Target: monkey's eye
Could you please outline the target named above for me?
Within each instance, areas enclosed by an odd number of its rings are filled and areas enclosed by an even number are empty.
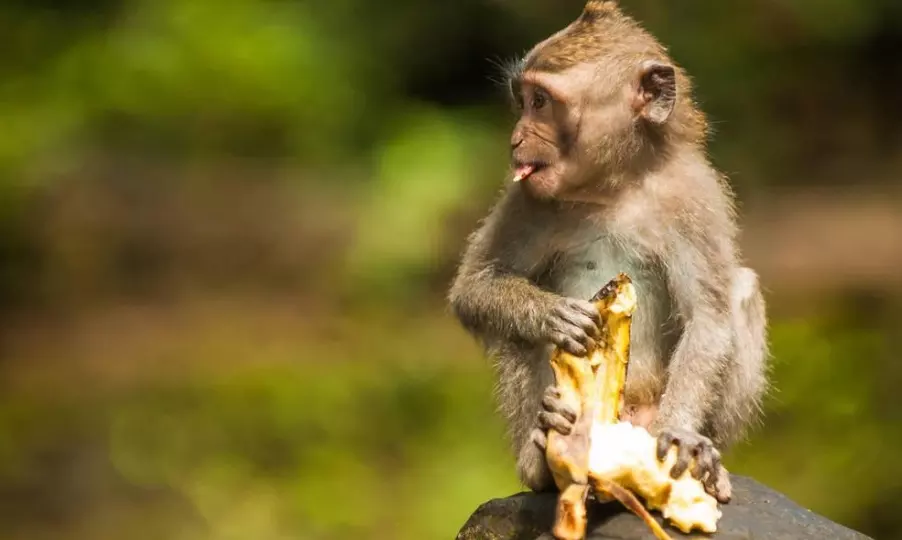
[[[533,95],[531,105],[534,110],[540,110],[547,104],[548,98],[544,91],[536,91]]]

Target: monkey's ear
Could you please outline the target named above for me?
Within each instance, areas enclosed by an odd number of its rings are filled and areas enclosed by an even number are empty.
[[[641,116],[651,123],[658,125],[665,123],[670,116],[674,108],[676,99],[676,76],[674,66],[656,61],[648,61],[643,64],[640,73],[638,91],[635,101],[635,107]]]

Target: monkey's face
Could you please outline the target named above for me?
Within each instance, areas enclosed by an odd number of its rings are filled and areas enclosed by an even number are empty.
[[[554,77],[543,74],[528,72],[511,83],[512,99],[519,116],[511,137],[511,164],[514,171],[514,181],[522,182],[523,188],[539,198],[554,198],[565,189],[566,179],[572,175],[574,170],[575,145],[579,130],[579,107],[565,87],[554,84]]]
[[[519,116],[511,138],[511,158],[514,178],[529,194],[542,199],[564,199],[589,185],[603,183],[642,152],[647,132],[643,127],[650,122],[661,124],[666,121],[673,105],[672,92],[667,103],[661,103],[661,96],[667,92],[662,86],[668,73],[672,76],[672,68],[658,63],[641,62],[632,57],[600,58],[556,72],[546,72],[528,69],[511,81],[512,98]]]

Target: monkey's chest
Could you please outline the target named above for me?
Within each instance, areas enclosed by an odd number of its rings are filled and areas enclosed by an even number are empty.
[[[561,256],[553,274],[552,288],[564,296],[588,300],[620,272],[626,273],[631,278],[638,297],[638,308],[633,320],[633,339],[637,356],[652,356],[657,364],[666,354],[676,318],[672,316],[672,304],[664,273],[658,265],[642,258],[635,253],[626,251],[614,242],[600,239]]]
[[[562,254],[553,270],[550,285],[560,294],[570,297],[588,300],[603,286],[621,272],[626,273],[633,281],[641,300],[645,297],[659,292],[664,283],[659,271],[636,255],[627,252],[615,243],[606,239],[600,239]]]

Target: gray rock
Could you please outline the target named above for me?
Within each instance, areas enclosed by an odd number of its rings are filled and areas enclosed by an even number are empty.
[[[749,478],[732,475],[733,498],[730,503],[721,507],[723,515],[718,525],[718,533],[714,535],[684,535],[672,528],[664,526],[674,539],[699,538],[712,538],[726,540],[805,540],[809,539],[870,540],[868,537],[840,525],[801,507],[783,495]],[[492,500],[480,506],[459,532],[456,540],[550,540],[557,496],[553,494],[521,493],[507,498]],[[617,503],[613,502],[604,504],[592,503],[589,507],[589,540],[655,540],[653,534],[641,520]],[[653,514],[659,522],[663,522],[659,514]]]

